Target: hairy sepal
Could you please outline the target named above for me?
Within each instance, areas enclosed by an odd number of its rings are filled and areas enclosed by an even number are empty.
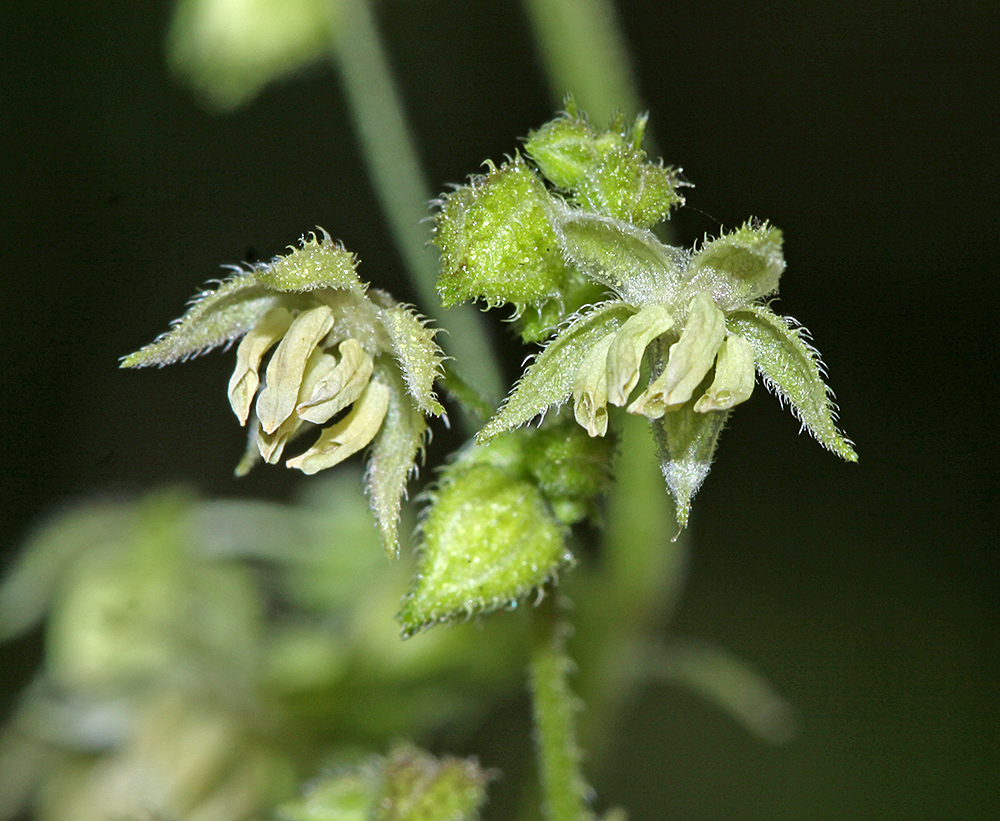
[[[384,366],[378,366],[378,378],[391,385],[388,408],[381,428],[372,443],[365,476],[366,491],[382,542],[389,556],[393,559],[399,552],[398,527],[401,505],[406,493],[406,483],[415,466],[424,444],[428,428],[424,413],[407,397],[400,377]]]
[[[709,473],[719,437],[730,411],[726,410],[718,411],[696,412],[693,406],[695,402],[691,401],[680,408],[652,421],[652,426],[659,453],[662,474],[675,503],[677,521],[682,529],[686,526],[693,498]]]
[[[339,243],[334,241],[325,230],[319,228],[320,234],[312,233],[301,238],[298,247],[288,246],[289,254],[275,257],[271,262],[254,266],[254,274],[260,283],[276,291],[300,293],[323,288],[351,291],[359,295],[364,294],[366,287],[356,274],[357,258]]]
[[[560,405],[572,394],[576,373],[588,350],[603,337],[616,330],[635,311],[629,305],[616,301],[600,304],[578,317],[554,337],[525,371],[519,382],[500,409],[477,435],[477,442],[483,444],[498,434],[521,426],[551,407]]]
[[[782,248],[782,232],[766,222],[751,221],[731,232],[708,242],[692,255],[688,277],[691,290],[710,292],[717,305],[724,310],[734,310],[754,300],[773,294],[777,289],[785,264]]]
[[[220,283],[216,290],[203,292],[194,299],[183,316],[174,322],[170,330],[139,350],[123,358],[121,364],[123,368],[162,366],[202,354],[222,345],[228,345],[248,332],[269,310],[277,305],[279,296],[259,282],[252,274],[243,272]]]
[[[567,259],[587,277],[610,288],[632,306],[640,307],[654,303],[675,304],[681,295],[682,287],[681,274],[688,262],[687,251],[662,244],[652,232],[615,218],[570,208],[557,203],[552,208],[553,225],[561,248]]]
[[[573,559],[565,545],[564,527],[556,518],[537,485],[500,465],[476,461],[469,464],[460,462],[450,468],[435,493],[421,527],[422,537],[414,579],[397,616],[406,637],[434,624],[490,613],[501,608],[510,608],[543,585]]]
[[[519,157],[498,167],[491,166],[488,175],[473,178],[470,183],[443,197],[436,219],[435,244],[440,248],[441,268],[437,288],[445,308],[470,300],[481,299],[491,306],[510,303],[520,312],[529,306],[539,307],[560,298],[571,275],[560,253],[548,214],[553,197],[535,172]]]
[[[430,415],[440,416],[444,411],[433,390],[434,383],[442,374],[443,353],[434,341],[435,330],[431,328],[409,308],[393,301],[388,295],[378,291],[370,291],[369,296],[381,306],[378,311],[378,318],[387,335],[394,355],[399,365],[406,383],[406,389],[421,410]]]
[[[823,369],[817,353],[804,339],[804,329],[781,317],[763,305],[752,305],[730,314],[726,319],[729,330],[742,336],[754,351],[756,367],[767,387],[783,401],[787,401],[794,413],[813,437],[823,446],[848,461],[857,462],[857,455],[851,443],[836,426],[836,410],[831,398],[831,393],[823,378]]]

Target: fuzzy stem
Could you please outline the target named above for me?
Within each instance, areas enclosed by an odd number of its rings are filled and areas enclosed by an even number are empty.
[[[437,255],[428,246],[428,235],[423,220],[432,196],[379,33],[368,0],[344,0],[331,4],[331,11],[341,22],[333,51],[334,61],[339,70],[367,167],[384,213],[423,308],[450,331],[441,340],[445,351],[461,357],[460,362],[475,363],[475,387],[492,399],[499,397],[501,391],[499,366],[489,342],[483,320],[472,306],[462,306],[443,313],[431,309],[440,304],[435,289],[438,266]]]
[[[545,816],[550,821],[586,821],[593,817],[586,803],[590,790],[580,771],[581,754],[575,739],[575,716],[579,704],[569,687],[568,677],[573,665],[565,649],[566,624],[559,616],[554,595],[550,595],[533,613],[534,629],[532,653],[529,671],[535,729]]]
[[[548,72],[551,88],[559,104],[570,92],[595,123],[605,124],[619,110],[631,117],[638,113],[640,106],[627,45],[620,29],[612,0],[522,0]]]

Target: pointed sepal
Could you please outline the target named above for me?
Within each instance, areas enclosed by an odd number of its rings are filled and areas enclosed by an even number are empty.
[[[768,296],[777,291],[780,278],[785,268],[782,232],[767,222],[751,221],[733,231],[706,243],[692,255],[688,275],[691,289],[710,292],[719,307],[727,311],[741,307],[756,299]]]
[[[372,443],[365,475],[365,485],[370,504],[383,545],[391,558],[395,558],[399,551],[398,526],[402,501],[405,497],[407,480],[413,471],[424,445],[428,429],[425,415],[406,397],[401,379],[387,368],[379,367],[379,378],[393,383],[382,428]]]
[[[518,384],[498,411],[477,436],[477,442],[484,443],[498,434],[521,426],[551,407],[560,405],[573,393],[577,372],[591,348],[607,335],[617,330],[635,310],[619,301],[600,303],[573,321],[551,341],[525,371]]]
[[[675,503],[677,521],[682,529],[687,523],[692,499],[709,473],[719,437],[730,411],[695,412],[692,401],[679,408],[651,422],[660,457],[662,474]]]
[[[275,257],[271,262],[253,266],[253,272],[260,283],[276,291],[301,293],[324,288],[350,291],[359,295],[365,294],[365,286],[356,274],[357,258],[339,243],[334,241],[325,230],[319,228],[320,234],[312,233],[301,238],[298,247],[288,246],[289,254]]]
[[[222,345],[228,345],[254,327],[267,312],[278,304],[278,295],[261,284],[252,274],[242,272],[220,284],[214,291],[206,291],[196,296],[183,316],[174,322],[170,330],[139,350],[123,358],[121,364],[123,368],[162,366],[203,354]]]
[[[793,321],[780,317],[764,305],[751,305],[729,315],[726,320],[730,331],[740,335],[753,349],[757,369],[769,390],[788,403],[803,425],[820,444],[848,461],[857,461],[857,455],[851,443],[838,428],[836,422],[836,409],[830,391],[823,378],[824,372],[817,351],[806,342],[804,330]]]
[[[373,291],[369,296],[383,306],[378,310],[378,318],[388,337],[392,350],[406,383],[406,389],[421,410],[428,414],[438,416],[445,411],[438,400],[433,389],[435,381],[442,376],[443,353],[434,340],[435,330],[431,328],[411,309],[394,301],[386,295]]]
[[[681,275],[688,262],[688,252],[664,245],[652,232],[616,218],[586,212],[555,204],[552,209],[552,218],[559,244],[564,254],[585,276],[613,290],[625,301],[637,307],[656,303],[675,304],[681,295],[682,283]]]

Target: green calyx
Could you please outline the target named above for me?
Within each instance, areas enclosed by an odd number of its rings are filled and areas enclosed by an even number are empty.
[[[275,815],[276,821],[478,821],[490,777],[474,760],[449,757],[438,759],[410,745],[397,747],[388,757],[371,757],[360,765],[314,780],[303,797],[280,806]]]
[[[520,199],[495,197],[491,210],[483,207],[492,178],[481,179],[447,197],[439,218],[438,241],[446,260],[438,288],[456,298],[483,298],[492,304],[510,301],[524,317],[526,289],[538,286],[546,295],[523,338],[544,343],[506,400],[476,436],[482,445],[571,400],[575,419],[591,438],[604,437],[612,417],[608,405],[650,418],[667,487],[675,499],[680,524],[686,523],[691,499],[708,473],[719,435],[731,409],[751,397],[757,374],[792,410],[821,444],[851,462],[858,457],[836,424],[836,414],[817,354],[804,340],[796,324],[776,316],[762,301],[776,293],[785,266],[782,231],[757,219],[691,249],[667,246],[649,229],[681,203],[675,171],[647,161],[641,147],[645,117],[628,129],[619,117],[606,132],[594,128],[571,104],[567,113],[530,134],[524,148],[537,173],[519,157],[504,168],[524,189]],[[495,238],[521,223],[518,215],[529,207],[533,218],[524,223],[516,253],[496,253]],[[568,296],[581,294],[580,281],[604,292],[567,312]],[[537,273],[555,254],[567,273],[543,282]],[[476,261],[465,269],[457,261]]]
[[[215,290],[202,293],[168,333],[123,360],[122,367],[165,365],[240,339],[228,394],[235,416],[248,430],[248,449],[236,472],[242,476],[260,459],[273,464],[282,460],[301,435],[316,433],[309,444],[284,462],[309,475],[332,467],[370,446],[366,486],[383,542],[391,556],[398,552],[397,522],[406,484],[427,435],[426,417],[444,413],[433,388],[442,371],[443,356],[434,339],[435,333],[413,309],[400,304],[385,292],[368,288],[356,274],[357,259],[325,232],[304,237],[288,254],[241,270]]]
[[[443,473],[422,521],[416,574],[397,616],[407,637],[430,625],[514,607],[573,562],[566,544],[567,526],[593,514],[594,499],[607,487],[612,450],[610,440],[592,440],[568,418],[561,418],[541,429],[517,431],[497,438],[484,446],[467,448]]]
[[[437,287],[443,303],[447,307],[472,299],[482,299],[492,307],[509,302],[519,313],[528,308],[543,309],[547,304],[560,301],[571,274],[564,262],[548,218],[549,194],[536,172],[519,156],[497,168],[491,165],[488,175],[476,177],[470,183],[443,197],[436,219],[435,243],[441,251],[441,272]]]
[[[648,228],[666,219],[673,208],[684,203],[678,191],[677,170],[647,160],[645,152],[641,148],[647,117],[641,114],[630,129],[619,115],[607,130],[601,131],[592,126],[571,104],[567,113],[530,134],[525,143],[525,149],[544,177],[557,188],[567,192],[575,205],[585,210],[628,221],[641,227]]]

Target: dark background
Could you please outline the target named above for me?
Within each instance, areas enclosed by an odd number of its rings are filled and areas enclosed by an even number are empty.
[[[997,352],[997,14],[994,3],[841,3],[695,4],[622,2],[623,20],[662,154],[696,184],[674,226],[685,244],[756,214],[784,229],[788,263],[779,306],[809,326],[829,368],[845,430],[858,445],[860,464],[848,466],[820,449],[763,390],[738,411],[722,442],[718,462],[694,508],[691,576],[674,628],[731,648],[764,672],[798,707],[804,732],[787,747],[763,746],[713,707],[678,689],[652,686],[626,715],[615,757],[620,768],[597,783],[603,802],[627,801],[634,819],[985,818],[997,812],[995,432]],[[252,106],[224,117],[206,115],[166,74],[162,45],[168,4],[40,2],[4,7],[2,103],[2,315],[3,550],[9,556],[39,515],[68,499],[184,481],[211,495],[283,495],[304,479],[288,470],[260,470],[238,483],[230,474],[244,444],[224,397],[232,356],[215,355],[161,371],[119,372],[116,361],[163,331],[202,282],[220,276],[220,264],[269,257],[319,223],[361,256],[363,277],[411,298],[364,172],[337,77],[323,65],[267,90]],[[433,184],[438,190],[517,148],[516,138],[551,117],[553,107],[518,3],[400,1],[383,4],[380,15]],[[9,691],[27,680],[36,649],[22,640],[0,655],[0,684]],[[514,365],[523,355],[500,330]]]

